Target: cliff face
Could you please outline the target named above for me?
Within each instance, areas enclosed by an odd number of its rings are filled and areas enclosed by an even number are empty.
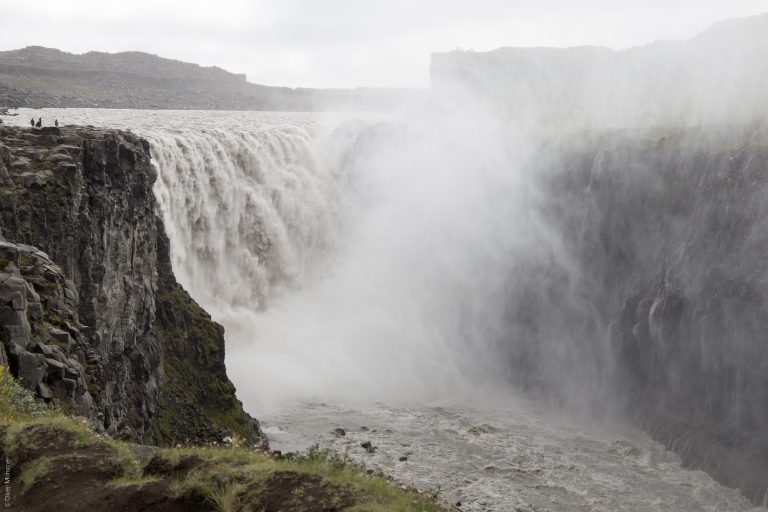
[[[768,211],[766,173],[768,166],[768,131],[757,127],[670,130],[644,133],[619,132],[561,140],[545,146],[536,158],[536,173],[545,200],[539,205],[541,223],[551,229],[559,243],[541,261],[553,262],[514,292],[523,298],[510,313],[523,330],[508,346],[520,384],[568,399],[577,387],[582,400],[597,411],[605,411],[607,403],[617,405],[626,416],[676,452],[688,466],[705,470],[724,484],[739,488],[756,503],[763,503],[768,495],[768,374],[766,300],[768,236],[764,223]]]
[[[223,330],[178,286],[171,270],[167,239],[156,211],[152,187],[156,177],[147,142],[129,133],[87,128],[45,128],[41,130],[2,128],[0,132],[0,233],[5,240],[0,249],[0,336],[13,373],[41,397],[90,418],[96,427],[114,435],[143,442],[212,441],[234,433],[254,443],[263,439],[257,422],[244,413],[225,372]]]

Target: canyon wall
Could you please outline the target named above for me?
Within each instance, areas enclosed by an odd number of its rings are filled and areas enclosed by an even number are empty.
[[[150,161],[149,144],[133,134],[112,130],[74,127],[33,129],[0,128],[0,298],[0,336],[4,354],[14,375],[43,399],[89,419],[98,430],[143,443],[212,442],[234,434],[252,443],[266,443],[257,421],[245,414],[225,371],[223,329],[177,284],[171,268],[168,241],[152,195],[156,172]]]

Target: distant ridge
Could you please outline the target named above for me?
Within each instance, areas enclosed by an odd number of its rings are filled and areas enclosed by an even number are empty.
[[[206,67],[136,51],[116,53],[92,52],[73,54],[50,48],[31,46],[22,49],[0,52],[0,107],[86,107],[155,109],[276,110],[328,110],[349,109],[378,110],[392,108],[421,95],[418,91],[391,89],[297,89],[259,85],[248,82],[244,74],[234,74],[217,67]]]
[[[618,51],[602,47],[586,46],[567,48],[518,48],[506,47],[486,52],[457,51],[432,54],[431,69],[432,91],[440,95],[474,97],[515,119],[538,126],[569,127],[598,126],[630,126],[662,123],[683,124],[756,119],[768,113],[768,97],[765,86],[768,81],[768,14],[717,22],[689,40],[662,41]]]

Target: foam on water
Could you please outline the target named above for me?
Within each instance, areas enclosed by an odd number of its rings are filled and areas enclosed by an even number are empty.
[[[586,419],[557,416],[535,404],[519,402],[512,405],[496,404],[494,408],[446,407],[397,408],[379,403],[367,406],[348,404],[302,403],[262,420],[274,447],[287,451],[304,449],[314,443],[347,454],[370,469],[383,471],[426,492],[440,491],[440,496],[448,503],[461,502],[464,511],[639,512],[689,512],[758,511],[739,491],[722,487],[703,472],[682,469],[678,457],[635,429],[617,426],[609,428],[588,423]],[[378,449],[370,455],[359,445],[368,440]],[[340,438],[332,431],[343,427],[347,434]]]

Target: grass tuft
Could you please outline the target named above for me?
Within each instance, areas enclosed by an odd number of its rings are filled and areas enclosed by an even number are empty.
[[[168,461],[166,474],[144,475],[142,466],[129,444],[94,432],[85,419],[68,417],[37,401],[26,388],[20,386],[3,367],[0,372],[0,436],[3,453],[12,458],[34,450],[34,459],[23,462],[20,480],[23,493],[30,492],[41,479],[78,450],[100,448],[95,452],[114,462],[122,471],[113,472],[105,480],[107,489],[133,486],[141,493],[141,487],[152,482],[161,482],[166,489],[168,499],[185,502],[192,506],[206,505],[219,512],[241,512],[271,508],[277,501],[284,510],[303,512],[320,508],[362,512],[400,511],[405,512],[443,512],[447,510],[436,503],[437,492],[431,496],[400,488],[381,473],[368,475],[364,466],[338,453],[313,447],[305,453],[286,457],[278,457],[235,440],[228,446],[192,446],[158,449],[154,456]],[[46,456],[46,450],[55,450],[55,456]]]
[[[44,476],[49,473],[53,466],[53,459],[46,457],[39,457],[23,466],[21,474],[19,478],[22,485],[22,492],[26,492],[34,486],[36,480]]]
[[[115,487],[138,486],[138,487],[161,480],[160,477],[152,475],[141,475],[125,476],[126,475],[110,480],[109,485]]]

